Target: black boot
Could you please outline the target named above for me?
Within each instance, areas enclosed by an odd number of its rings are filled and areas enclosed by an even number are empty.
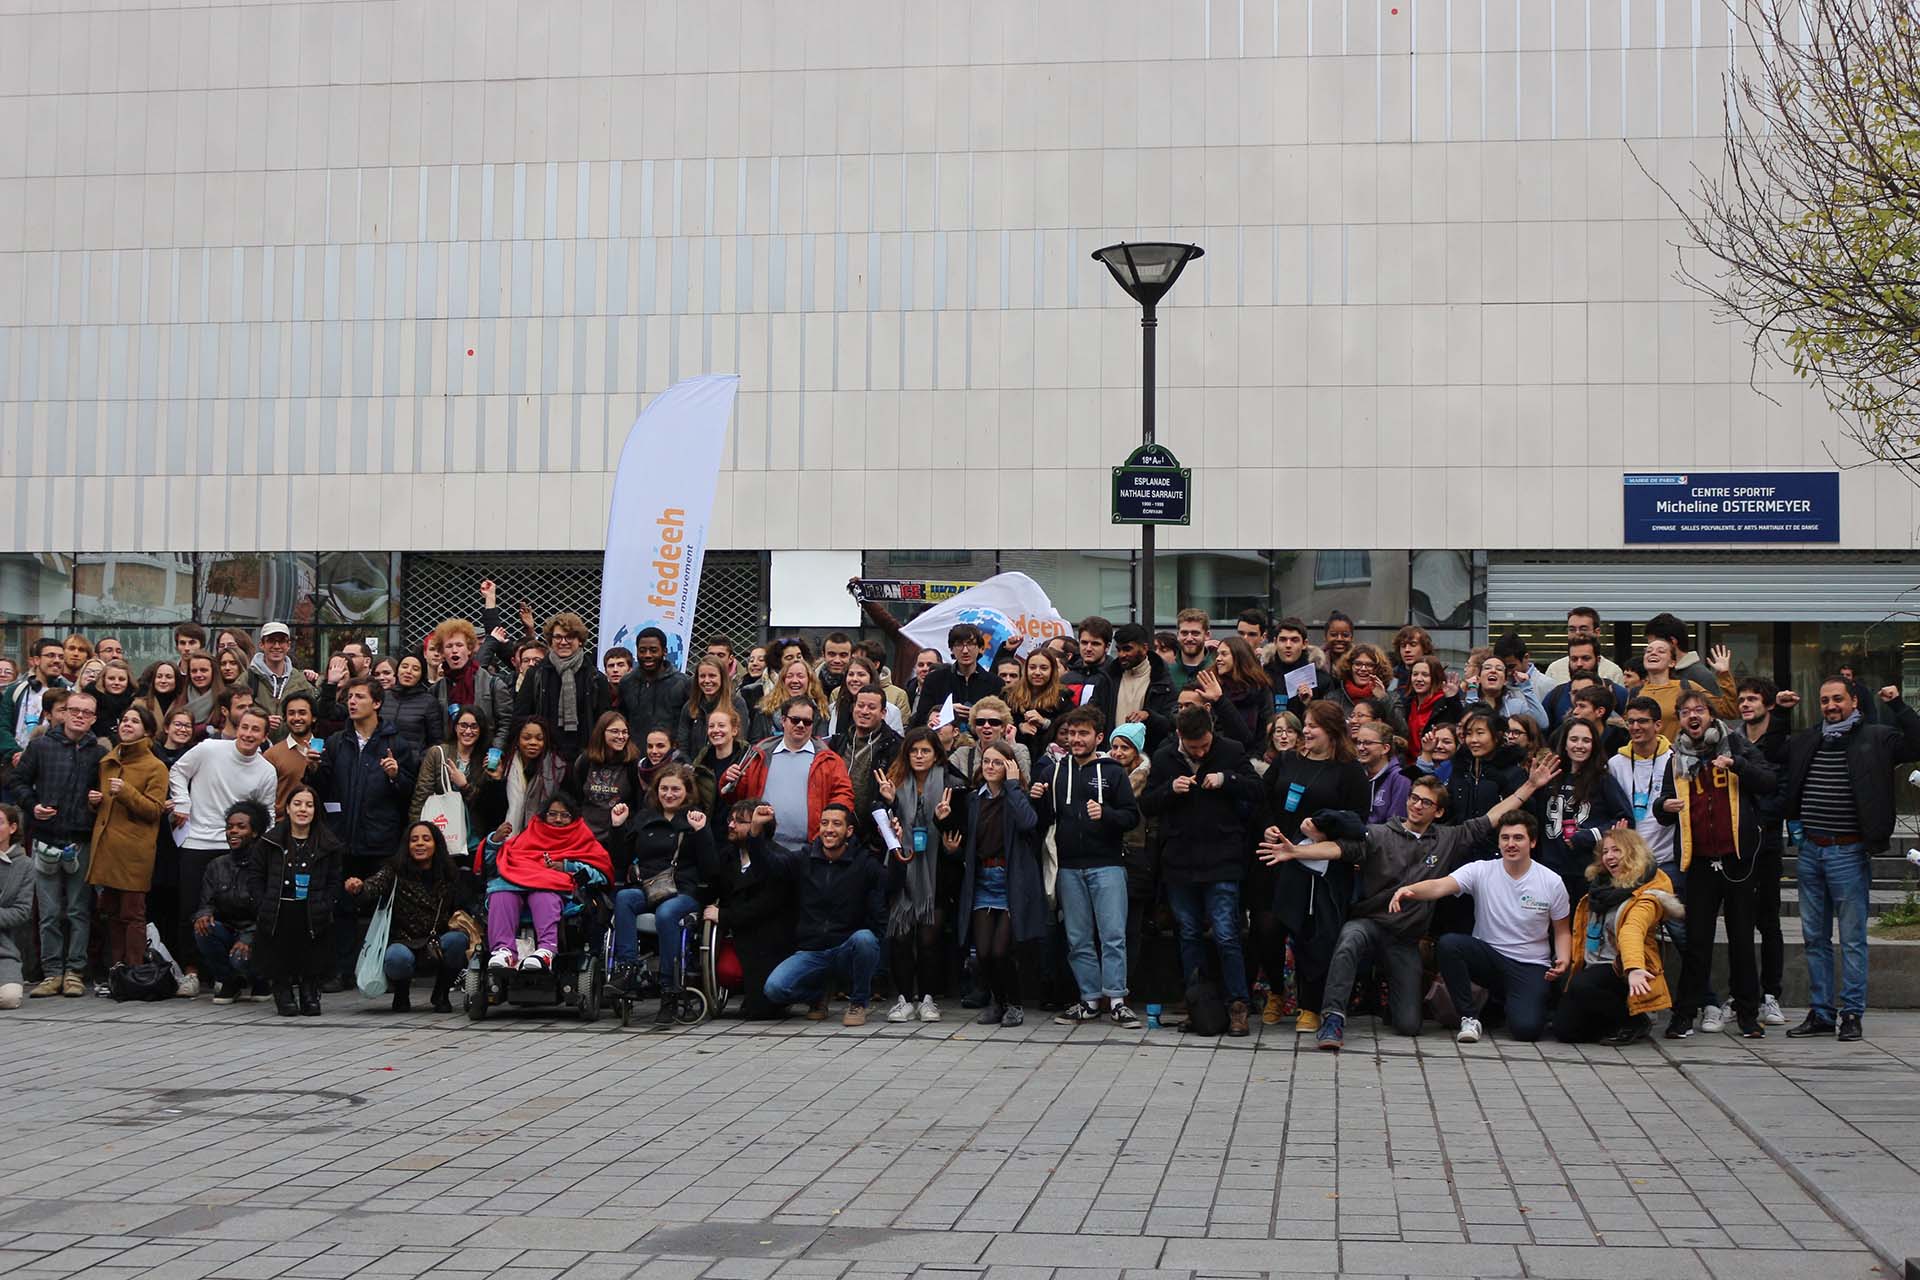
[[[656,1029],[671,1028],[674,1024],[678,998],[677,990],[662,990],[659,1006],[655,1016],[654,1025]]]
[[[402,981],[392,985],[392,1011],[396,1013],[411,1012],[410,982]]]
[[[276,981],[271,989],[277,1015],[284,1017],[295,1016],[298,1011],[292,986],[286,981]]]
[[[431,1009],[437,1013],[448,1013],[453,1012],[449,994],[455,975],[443,970],[436,979],[431,998]]]
[[[317,1016],[321,1015],[320,985],[312,978],[302,978],[298,983],[299,1011],[302,1016]]]

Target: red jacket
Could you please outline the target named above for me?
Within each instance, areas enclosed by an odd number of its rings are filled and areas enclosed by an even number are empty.
[[[807,828],[808,840],[818,838],[820,813],[828,803],[840,803],[852,809],[855,799],[848,771],[843,759],[821,742],[816,742],[813,760],[809,771]],[[753,748],[734,792],[734,799],[760,800],[764,794],[769,768],[769,757],[782,739],[775,737],[764,740]]]

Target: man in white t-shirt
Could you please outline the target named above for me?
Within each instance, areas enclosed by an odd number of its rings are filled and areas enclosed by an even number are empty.
[[[1567,970],[1570,960],[1570,901],[1565,885],[1557,873],[1532,861],[1540,831],[1532,814],[1518,810],[1501,818],[1497,832],[1499,859],[1467,863],[1448,876],[1401,887],[1388,908],[1397,913],[1408,900],[1421,901],[1472,893],[1476,919],[1472,933],[1441,935],[1435,949],[1437,967],[1461,1020],[1456,1039],[1461,1044],[1478,1042],[1483,1030],[1472,994],[1476,983],[1504,1002],[1509,1030],[1517,1040],[1536,1041],[1547,1028],[1550,984]]]

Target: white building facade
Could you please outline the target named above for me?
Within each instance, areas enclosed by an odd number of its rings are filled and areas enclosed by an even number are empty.
[[[715,511],[731,631],[826,624],[846,606],[766,617],[770,600],[818,598],[835,574],[967,580],[1018,566],[1044,581],[1069,616],[1131,609],[1134,529],[1109,522],[1109,475],[1140,436],[1139,312],[1089,254],[1115,239],[1179,239],[1206,248],[1160,309],[1158,435],[1195,474],[1193,523],[1163,532],[1158,620],[1193,602],[1225,621],[1250,604],[1320,620],[1339,607],[1372,632],[1421,621],[1457,647],[1514,624],[1549,646],[1561,607],[1591,601],[1620,624],[1669,607],[1736,646],[1746,667],[1792,673],[1849,647],[1897,655],[1907,638],[1892,594],[1919,580],[1913,487],[1858,460],[1815,394],[1764,365],[1673,276],[1682,229],[1652,176],[1681,191],[1694,164],[1715,172],[1734,25],[1721,0],[809,0],[375,0],[140,7],[21,1],[0,17],[0,521],[0,607],[12,640],[30,625],[291,615],[323,645],[333,628],[383,627],[404,643],[485,572],[526,574],[525,591],[577,591],[603,541],[613,459],[646,398],[697,372],[743,377]],[[1837,540],[1815,546],[1628,546],[1622,511],[1626,473],[1838,471]]]

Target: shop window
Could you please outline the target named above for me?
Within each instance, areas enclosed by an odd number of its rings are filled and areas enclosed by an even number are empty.
[[[1314,584],[1316,588],[1347,586],[1363,586],[1369,584],[1372,578],[1371,553],[1363,550],[1322,550],[1315,553]]]
[[[317,594],[319,603],[318,618],[323,624],[385,624],[393,617],[393,593],[397,557],[390,553],[324,553],[319,557]]]
[[[62,622],[69,617],[73,601],[73,557],[67,555],[22,553],[0,555],[0,620]]]
[[[255,628],[267,621],[283,621],[295,626],[314,621],[315,560],[311,555],[296,553],[239,553],[201,557],[198,566],[199,615],[210,624],[233,623]]]
[[[81,623],[170,623],[189,620],[194,612],[194,567],[191,553],[134,553],[84,554],[74,557],[72,575],[74,617]]]

